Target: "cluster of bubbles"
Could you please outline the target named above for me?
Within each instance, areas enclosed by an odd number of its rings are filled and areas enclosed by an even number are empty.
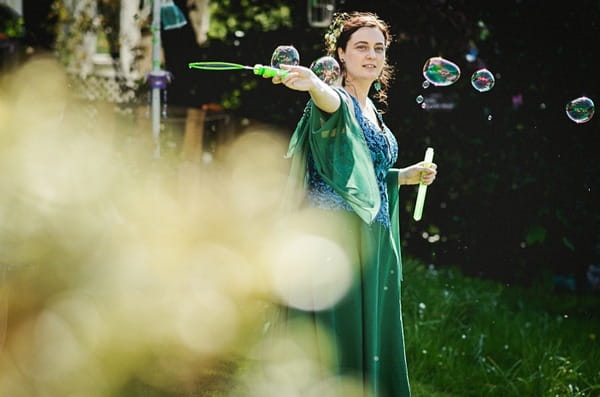
[[[458,81],[461,75],[460,69],[458,65],[442,57],[431,57],[425,63],[423,67],[423,76],[426,78],[423,84],[423,88],[428,88],[430,84],[440,87],[450,86]],[[565,109],[568,118],[575,123],[580,124],[590,121],[593,116],[595,109],[594,101],[586,96],[583,96],[572,100],[567,103]],[[495,86],[495,75],[486,68],[481,68],[473,73],[470,80],[472,87],[479,92],[488,92]],[[424,108],[426,107],[425,98],[421,95],[417,95],[416,102]],[[491,120],[491,116],[488,116],[488,120]]]
[[[431,84],[438,87],[447,87],[457,82],[461,76],[461,69],[456,63],[439,56],[427,58],[422,71],[425,80],[421,86],[426,90]],[[341,68],[336,59],[330,56],[322,56],[311,63],[310,68],[321,80],[330,85],[339,81],[341,74]],[[594,102],[589,98],[584,96],[572,100],[566,104],[566,113],[569,119],[579,124],[588,122],[593,116],[595,109]],[[292,45],[280,45],[274,51],[271,58],[271,66],[278,69],[282,64],[300,65],[300,55],[297,49]],[[470,79],[471,85],[477,92],[488,92],[495,86],[495,75],[486,68],[480,68],[473,73]],[[426,109],[426,102],[423,95],[417,95],[416,102]],[[487,120],[492,120],[490,115]]]
[[[425,89],[429,82],[434,85],[443,87],[451,85],[458,81],[461,75],[460,67],[456,64],[442,57],[430,57],[425,63],[423,67],[423,75],[428,83],[424,87]],[[474,72],[471,77],[471,84],[473,88],[480,92],[486,92],[491,90],[495,83],[494,75],[485,67]]]
[[[322,56],[311,63],[310,68],[321,80],[330,85],[338,82],[341,75],[341,69],[339,64],[336,59],[330,56]],[[282,64],[289,65],[300,65],[300,57],[299,53],[295,47],[291,45],[279,45],[274,51],[271,58],[271,67],[279,68]]]
[[[425,80],[422,85],[425,90],[431,85],[439,87],[447,87],[457,82],[461,76],[461,69],[456,63],[439,56],[427,58],[422,71]],[[472,87],[479,92],[486,92],[491,90],[495,84],[495,79],[493,74],[486,68],[482,68],[477,70],[472,74],[470,79]],[[424,109],[429,107],[423,95],[418,95],[416,101]]]

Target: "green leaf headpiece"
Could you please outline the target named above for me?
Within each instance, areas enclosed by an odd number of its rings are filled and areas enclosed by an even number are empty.
[[[327,30],[324,37],[326,49],[328,54],[334,54],[337,48],[337,42],[340,36],[343,31],[345,21],[349,19],[350,15],[344,11],[339,13],[335,13],[332,19],[332,21]]]

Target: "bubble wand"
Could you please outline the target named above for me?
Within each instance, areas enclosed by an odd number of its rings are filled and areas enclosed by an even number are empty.
[[[266,77],[273,77],[277,76],[284,78],[288,73],[289,71],[273,67],[257,64],[253,66],[250,66],[226,62],[220,62],[208,61],[206,62],[193,62],[188,64],[189,69],[196,69],[217,71],[238,70],[252,70],[254,74]]]
[[[427,189],[427,185],[421,182],[418,188],[418,190],[415,207],[413,215],[413,219],[416,221],[420,220],[422,216],[423,208]],[[426,150],[424,161],[424,166],[428,168],[433,160],[434,151],[433,148],[429,147]]]

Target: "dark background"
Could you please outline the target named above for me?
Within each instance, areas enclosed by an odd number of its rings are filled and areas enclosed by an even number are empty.
[[[538,280],[549,280],[558,286],[561,276],[576,282],[577,290],[585,290],[588,265],[600,263],[600,236],[598,231],[599,171],[596,143],[600,129],[598,114],[585,124],[577,124],[567,118],[564,105],[571,100],[584,95],[600,104],[600,75],[598,71],[600,26],[600,0],[584,0],[576,2],[514,1],[490,2],[426,0],[414,1],[337,1],[337,9],[372,11],[383,17],[391,26],[395,39],[387,55],[397,74],[389,92],[388,111],[383,117],[400,142],[398,168],[422,160],[426,146],[433,146],[440,177],[428,190],[423,219],[416,223],[411,216],[417,188],[402,187],[401,231],[405,255],[416,256],[436,266],[459,266],[468,274],[525,284]],[[291,134],[308,96],[275,86],[246,72],[201,72],[187,69],[188,61],[219,60],[249,64],[268,64],[274,47],[290,43],[299,50],[303,66],[322,55],[322,28],[311,28],[306,21],[306,1],[288,1],[292,14],[292,26],[268,32],[249,29],[241,39],[231,34],[224,40],[197,45],[191,26],[162,32],[167,68],[175,77],[169,88],[169,105],[195,107],[208,103],[232,103],[229,113],[282,126]],[[25,20],[29,42],[52,48],[48,17],[49,0],[24,2]],[[443,56],[459,65],[463,76],[450,87],[423,87],[422,64],[431,56]],[[469,85],[472,72],[485,66],[497,77],[494,89],[479,94]],[[452,110],[423,110],[415,101],[419,94],[454,106]],[[223,13],[242,16],[243,7],[238,1],[223,2]],[[464,57],[473,45],[479,50],[476,62],[468,62]],[[429,242],[424,236],[440,236],[437,242]],[[176,0],[180,8],[186,12],[186,1]]]

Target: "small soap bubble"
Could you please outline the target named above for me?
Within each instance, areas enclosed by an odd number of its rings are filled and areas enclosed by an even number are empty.
[[[595,109],[594,102],[589,98],[584,96],[573,100],[568,103],[565,108],[567,116],[573,121],[578,124],[583,123],[590,121],[594,113]]]
[[[460,76],[460,68],[454,63],[441,57],[430,57],[423,66],[423,74],[427,81],[436,86],[448,86],[456,82]]]
[[[279,45],[274,51],[271,58],[271,67],[279,68],[281,64],[290,65],[299,65],[300,61],[300,57],[299,53],[295,47],[291,45]]]
[[[474,62],[478,59],[477,58],[479,52],[477,48],[473,42],[470,42],[468,53],[465,55],[465,59],[469,62]]]
[[[341,74],[341,70],[339,65],[335,58],[328,56],[324,56],[317,59],[311,64],[310,68],[321,80],[330,85],[336,82],[340,78]]]
[[[429,81],[425,80],[422,84],[422,87],[425,89],[427,89],[430,85]]]
[[[423,103],[424,99],[425,98],[421,95],[418,95],[416,98],[416,102],[419,104]]]
[[[489,70],[484,68],[474,72],[471,78],[471,84],[477,91],[482,92],[486,92],[492,89],[495,83],[495,80],[493,75]]]

